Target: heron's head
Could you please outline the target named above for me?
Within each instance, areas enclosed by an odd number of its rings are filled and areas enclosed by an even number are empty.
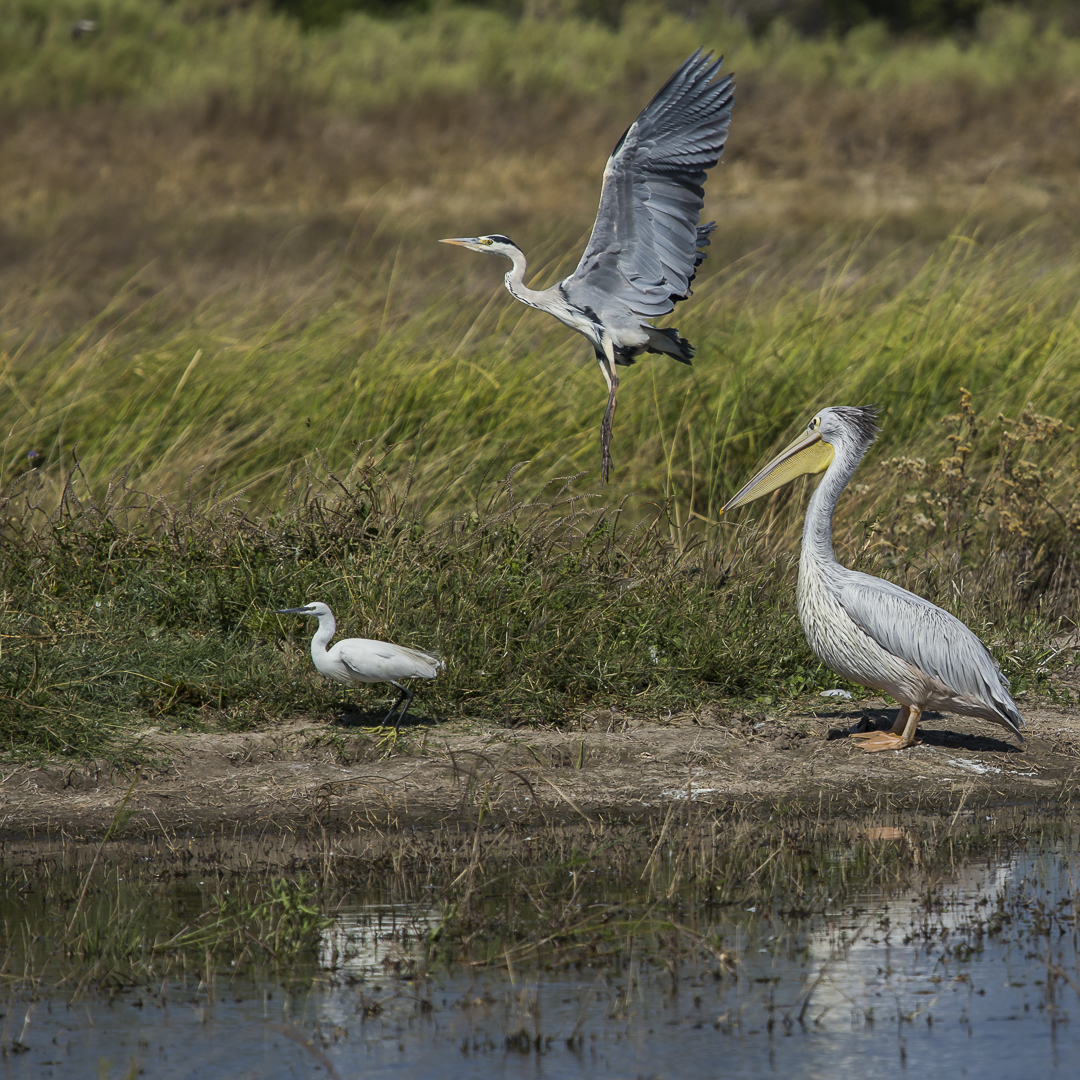
[[[879,430],[876,424],[877,408],[873,406],[852,407],[838,406],[824,409],[811,420],[802,434],[743,486],[737,494],[724,505],[722,513],[736,508],[772,492],[800,476],[824,472],[838,455],[856,455],[856,463],[873,442]]]
[[[313,602],[304,606],[290,609],[276,609],[275,613],[282,614],[293,614],[314,616],[319,617],[331,614],[331,610],[326,604],[319,602]]]
[[[493,234],[471,238],[453,238],[440,240],[439,242],[464,247],[470,250],[501,255],[508,258],[513,259],[515,252],[520,252],[520,248],[506,236],[501,234]]]

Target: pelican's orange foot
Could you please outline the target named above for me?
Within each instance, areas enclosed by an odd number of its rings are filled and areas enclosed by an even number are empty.
[[[864,733],[852,733],[848,735],[849,739],[857,740],[858,747],[867,752],[873,752],[904,749],[910,746],[921,744],[921,740],[913,738],[905,742],[903,735],[890,732],[873,731]]]

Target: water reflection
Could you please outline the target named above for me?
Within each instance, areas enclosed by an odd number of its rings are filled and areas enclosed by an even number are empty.
[[[1075,924],[1079,906],[1075,859],[1067,851],[1052,852],[957,866],[947,879],[906,893],[864,895],[842,909],[802,918],[738,910],[717,924],[686,929],[712,947],[685,951],[680,959],[630,954],[622,964],[554,970],[455,967],[423,971],[421,946],[440,918],[433,907],[354,906],[323,933],[317,959],[301,991],[191,976],[155,993],[124,993],[112,998],[10,1000],[3,1019],[3,1075],[14,1077],[74,1076],[233,1077],[339,1076],[433,1078],[682,1078],[972,1076],[1013,1078],[1019,1067],[1041,1077],[1074,1076],[1080,1056],[1080,970]]]
[[[420,946],[440,923],[442,917],[437,909],[405,905],[356,905],[342,914],[320,934],[318,953],[320,968],[354,981],[394,975],[415,974]]]

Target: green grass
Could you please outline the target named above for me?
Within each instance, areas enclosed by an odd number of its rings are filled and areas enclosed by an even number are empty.
[[[595,491],[603,386],[584,342],[551,319],[517,304],[501,290],[496,264],[481,296],[453,286],[455,266],[426,278],[402,257],[403,295],[395,301],[390,268],[379,262],[356,283],[325,283],[291,310],[232,307],[230,296],[187,316],[169,317],[167,297],[139,298],[134,280],[99,318],[76,333],[42,344],[16,325],[0,341],[0,375],[8,392],[1,405],[0,488],[26,470],[28,452],[39,451],[39,502],[54,508],[74,458],[94,492],[122,473],[134,485],[179,500],[186,490],[240,498],[250,513],[273,510],[284,500],[290,472],[302,463],[343,473],[390,444],[396,447],[385,467],[429,518],[455,514],[476,488],[515,468],[518,489],[537,492],[555,476],[584,474],[577,488]],[[625,499],[670,501],[677,525],[697,514],[712,521],[747,472],[823,405],[875,402],[882,407],[883,436],[872,457],[931,455],[941,447],[940,422],[967,386],[980,413],[1016,415],[1026,403],[1066,419],[1080,412],[1080,341],[1074,311],[1080,276],[1073,263],[1021,238],[989,247],[958,233],[914,268],[904,253],[863,265],[857,245],[827,244],[776,277],[750,259],[708,276],[677,322],[700,349],[692,369],[650,357],[628,371],[623,380],[615,426],[615,484],[603,496],[612,508]],[[1049,464],[1069,453],[1058,443]]]
[[[705,682],[724,692],[748,691],[775,672],[774,657],[792,651],[813,664],[778,599],[780,579],[743,582],[727,604],[716,604],[720,583],[697,560],[682,560],[651,530],[618,534],[586,499],[560,500],[549,508],[496,504],[434,528],[373,507],[388,496],[377,483],[352,483],[344,496],[331,481],[298,496],[293,508],[257,524],[244,521],[227,506],[164,508],[129,532],[119,512],[89,507],[61,516],[35,540],[10,533],[5,547],[3,632],[7,640],[0,719],[4,751],[84,755],[100,751],[123,731],[150,721],[165,725],[246,727],[282,715],[331,713],[342,692],[313,676],[305,645],[311,627],[272,614],[273,608],[319,598],[334,606],[346,631],[441,649],[448,662],[448,672],[422,691],[420,710],[445,717],[483,718],[511,724],[563,721],[575,710],[623,701],[653,713],[694,699]],[[761,653],[754,659],[741,632],[752,596],[774,605],[781,616],[754,635]],[[373,710],[378,695],[358,695],[361,707]]]

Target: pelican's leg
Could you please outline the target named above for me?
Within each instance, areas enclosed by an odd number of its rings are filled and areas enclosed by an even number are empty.
[[[612,344],[608,339],[603,338],[604,354],[597,350],[597,359],[609,390],[609,396],[601,428],[602,458],[602,467],[601,480],[603,485],[608,482],[611,465],[610,446],[612,435],[612,427],[616,406],[616,398],[619,381],[616,369]]]
[[[383,725],[387,723],[390,717],[398,707],[404,699],[405,701],[404,707],[400,712],[394,725],[395,733],[399,730],[400,724],[411,704],[414,696],[412,691],[394,680],[389,680],[393,686],[397,687],[401,693],[391,709],[384,718]]]
[[[903,749],[919,743],[915,738],[917,726],[921,717],[921,709],[914,706],[901,705],[896,721],[888,732],[875,731],[849,734],[849,738],[856,739],[860,749],[869,752]]]

